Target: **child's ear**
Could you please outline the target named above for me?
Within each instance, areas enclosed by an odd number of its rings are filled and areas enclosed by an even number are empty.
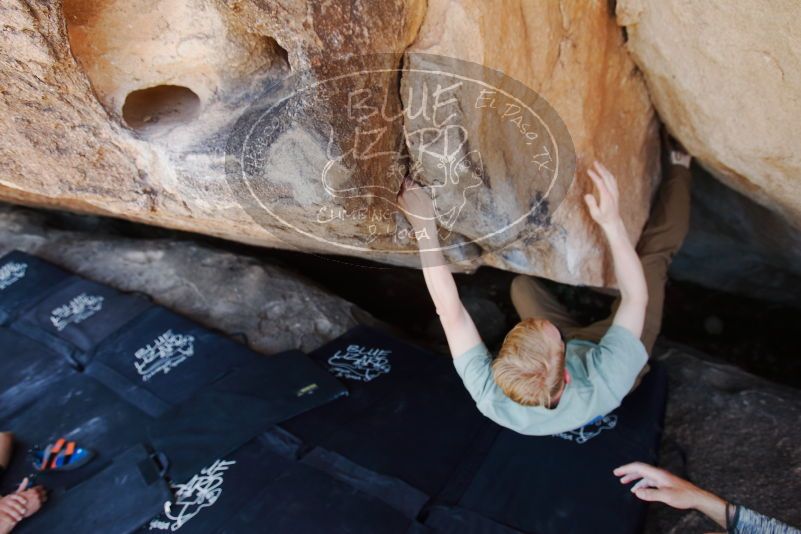
[[[566,384],[572,383],[571,382],[572,379],[567,369],[565,369],[564,372],[564,380]]]

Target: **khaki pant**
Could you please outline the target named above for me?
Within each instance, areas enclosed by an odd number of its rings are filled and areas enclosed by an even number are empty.
[[[667,278],[667,271],[673,256],[681,246],[689,226],[691,173],[684,166],[671,165],[658,193],[647,224],[640,238],[637,249],[644,271],[649,298],[641,340],[650,355],[661,328],[665,285]],[[598,342],[611,325],[620,299],[614,303],[611,315],[607,318],[587,326],[578,325],[575,320],[546,288],[541,285],[532,277],[521,275],[514,279],[511,288],[511,299],[521,319],[542,318],[549,320],[561,329],[566,339],[583,339]]]

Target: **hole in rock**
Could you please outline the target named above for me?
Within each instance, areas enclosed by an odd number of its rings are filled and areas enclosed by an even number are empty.
[[[128,126],[139,132],[146,132],[156,128],[185,124],[189,122],[199,114],[200,106],[200,99],[197,94],[187,87],[172,85],[159,85],[152,87],[133,91],[127,95],[122,109],[123,119]]]
[[[268,36],[266,39],[267,44],[267,48],[271,51],[274,57],[274,63],[278,62],[277,63],[287,70],[291,70],[288,51],[284,48],[274,39]]]

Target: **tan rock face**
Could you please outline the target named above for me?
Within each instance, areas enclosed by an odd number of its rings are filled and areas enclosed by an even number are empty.
[[[646,77],[655,106],[671,131],[698,160],[726,184],[782,215],[797,228],[801,227],[801,105],[801,4],[793,0],[777,0],[760,7],[746,0],[712,0],[701,2],[687,2],[675,0],[619,0],[617,4],[618,21],[627,28],[629,38],[627,46]]]
[[[268,69],[276,60],[277,51],[274,41],[266,36],[248,32],[212,2],[200,0],[150,0],[144,1],[104,0],[64,0],[62,7],[72,53],[83,69],[101,103],[113,113],[124,118],[130,127],[143,128],[149,122],[157,127],[160,118],[154,115],[145,123],[146,110],[124,112],[126,101],[130,107],[136,107],[134,91],[146,91],[161,87],[184,87],[193,93],[200,102],[209,102],[217,94],[243,85],[247,80]],[[171,107],[161,105],[164,98],[169,98],[169,91],[157,91],[154,98],[140,95],[141,107],[152,101],[154,110]],[[177,113],[174,122],[193,118]],[[136,125],[131,124],[130,117],[142,115]],[[181,99],[180,91],[173,91],[176,101]]]
[[[589,218],[581,198],[593,188],[584,171],[595,159],[603,162],[615,173],[620,183],[624,219],[635,240],[647,218],[650,196],[659,180],[657,128],[647,91],[638,71],[622,47],[623,37],[610,18],[607,2],[532,0],[505,0],[491,3],[480,0],[430,0],[426,17],[417,40],[409,51],[461,58],[502,72],[540,94],[564,121],[575,148],[577,175],[558,208],[549,210],[547,224],[529,223],[515,239],[509,239],[500,253],[487,257],[488,263],[508,269],[535,274],[566,282],[597,284],[610,282],[604,239]],[[460,232],[472,237],[491,220],[527,211],[541,188],[531,184],[538,182],[530,172],[546,159],[537,157],[546,150],[539,145],[533,156],[499,133],[495,125],[467,124],[467,128],[488,148],[483,155],[500,156],[502,163],[488,169],[483,190],[479,191],[478,212],[464,217]],[[464,97],[461,105],[466,109],[478,107]]]
[[[435,193],[439,219],[450,258],[542,275],[567,282],[599,285],[612,283],[604,244],[580,202],[589,185],[582,171],[594,158],[604,161],[621,179],[627,227],[635,237],[646,219],[650,195],[658,179],[654,118],[644,86],[622,46],[622,36],[604,2],[506,2],[497,6],[477,1],[337,0],[323,3],[294,0],[68,0],[34,4],[12,0],[0,7],[5,30],[0,34],[0,124],[5,132],[0,143],[0,199],[103,214],[262,245],[365,257],[397,264],[415,264],[414,244],[394,200],[404,174],[411,172]],[[456,57],[504,72],[490,76],[497,90],[542,94],[565,135],[537,132],[550,152],[559,147],[569,176],[556,182],[541,169],[544,160],[522,134],[536,122],[467,107],[478,95],[476,85],[453,92],[451,105],[461,110],[450,122],[421,123],[421,117],[408,115],[408,104],[425,92],[431,74],[399,71],[406,49],[405,66],[420,67],[426,53]],[[571,164],[580,170],[574,181]]]

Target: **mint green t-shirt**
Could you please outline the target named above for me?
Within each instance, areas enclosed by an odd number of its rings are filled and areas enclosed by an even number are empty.
[[[494,381],[491,365],[491,356],[483,342],[453,360],[458,373],[481,413],[500,425],[525,435],[551,435],[576,429],[617,408],[633,386],[639,373],[647,362],[648,355],[642,343],[625,327],[613,325],[598,344],[581,340],[570,340],[565,345],[566,358],[565,364],[572,380],[566,387],[557,406],[553,408],[523,406],[508,398]]]

